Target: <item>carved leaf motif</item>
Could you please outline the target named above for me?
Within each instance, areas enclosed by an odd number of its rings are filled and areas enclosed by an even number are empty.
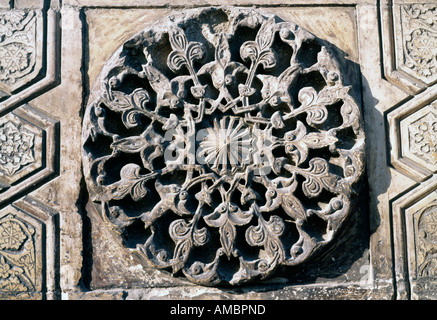
[[[138,88],[134,90],[130,96],[132,101],[132,104],[135,109],[142,110],[147,110],[146,105],[150,100],[150,97],[147,91],[141,88]]]
[[[193,245],[193,242],[191,234],[192,232],[192,226],[186,223],[184,219],[180,219],[172,222],[169,228],[169,233],[172,238],[175,242],[176,246],[174,250],[174,254],[172,259],[173,269],[174,273],[178,271],[183,267],[186,260]]]
[[[203,47],[202,49],[202,44],[198,42],[190,42],[187,48],[187,55],[188,59],[193,61],[196,60],[200,60],[203,58],[204,52]]]
[[[129,110],[131,111],[127,111],[122,114],[122,121],[123,123],[128,129],[133,128],[139,125],[140,124],[139,117],[141,114],[141,112],[134,110]]]
[[[171,70],[172,69],[174,71],[180,70],[182,67],[183,66],[187,64],[187,61],[184,54],[182,52],[178,51],[172,51],[168,57],[168,61],[167,63]]]
[[[298,96],[298,100],[302,104],[299,109],[306,112],[307,116],[306,120],[309,125],[316,125],[324,123],[327,120],[328,112],[324,104],[319,104],[318,100],[318,96],[316,90],[311,87],[305,87],[300,90]]]
[[[110,110],[117,112],[124,111],[128,109],[132,109],[132,104],[130,98],[125,93],[117,91],[112,91],[111,96],[112,97],[107,98],[107,102],[106,104]]]
[[[236,230],[233,224],[228,220],[221,226],[219,230],[220,236],[220,241],[225,254],[229,257],[233,254],[233,249],[236,236]]]
[[[191,225],[187,224],[184,219],[179,219],[172,222],[169,228],[169,233],[173,240],[177,241],[178,242],[187,238],[190,234],[191,229]]]
[[[296,127],[296,129],[289,132],[285,133],[284,137],[285,143],[285,152],[292,154],[292,158],[296,165],[299,165],[305,161],[308,155],[308,146],[302,142],[307,132],[306,128],[302,122],[298,120]]]
[[[272,50],[268,50],[261,54],[260,59],[259,57],[259,62],[264,68],[266,70],[274,68],[276,65],[276,61],[277,59],[275,54]]]
[[[169,38],[171,46],[173,50],[180,51],[185,51],[188,41],[184,32],[181,28],[177,27],[171,27],[169,31],[170,38],[169,36]]]
[[[274,40],[275,26],[275,22],[273,17],[269,19],[264,23],[262,25],[256,36],[255,40],[257,44],[260,51],[263,51],[271,47],[272,44]]]
[[[312,158],[309,163],[309,168],[301,171],[301,173],[305,176],[306,180],[302,183],[302,189],[304,193],[307,197],[315,197],[319,195],[324,188],[330,191],[335,191],[337,188],[338,177],[334,175],[329,173],[329,169],[328,164],[326,160],[321,158]]]
[[[200,85],[198,83],[197,76],[194,72],[192,65],[193,61],[202,59],[204,54],[204,50],[202,44],[198,42],[188,42],[188,41],[184,32],[181,28],[177,27],[172,27],[169,32],[170,37],[170,41],[173,51],[169,55],[167,59],[167,63],[170,68],[174,71],[180,70],[182,66],[186,65],[188,69],[196,84],[196,85]]]
[[[267,223],[262,217],[259,217],[257,226],[251,226],[247,229],[246,234],[246,240],[250,246],[263,246],[268,251],[270,256],[274,256],[278,255],[281,259],[285,258],[285,252],[282,244],[279,238],[282,234],[285,228],[283,220],[278,216],[275,215],[270,217],[270,219]]]
[[[209,238],[208,234],[209,234],[207,229],[208,228],[204,227],[200,229],[194,228],[193,236],[194,244],[194,245],[198,246],[202,246],[206,244],[207,243]]]
[[[147,109],[146,104],[150,101],[150,97],[147,91],[141,88],[137,88],[129,95],[119,91],[112,91],[110,95],[106,97],[105,105],[111,110],[117,112],[122,112],[122,121],[125,126],[129,129],[139,125],[139,115],[143,114],[150,115],[151,111]]]
[[[262,246],[265,241],[266,236],[265,231],[260,222],[257,226],[251,226],[247,229],[246,234],[246,240],[250,246]]]
[[[312,132],[305,136],[302,141],[309,147],[312,148],[320,148],[328,146],[333,144],[339,140],[334,136],[330,135],[326,132],[317,132],[319,133]]]
[[[155,243],[154,234],[152,234],[147,240],[144,245],[138,245],[139,250],[144,253],[147,260],[154,266],[158,268],[167,268],[172,266],[172,263],[169,258],[169,253],[164,249],[156,248]]]
[[[247,41],[241,46],[240,50],[240,54],[241,58],[245,61],[249,59],[253,61],[254,61],[258,58],[259,54],[257,43],[253,41]]]
[[[297,121],[296,129],[285,133],[284,138],[285,151],[293,155],[293,159],[298,166],[305,161],[308,155],[308,148],[317,149],[332,145],[336,143],[339,140],[329,132],[324,131],[307,133],[307,130],[305,126],[301,121]]]
[[[223,67],[224,67],[230,62],[231,56],[229,48],[229,45],[225,33],[220,33],[218,44],[215,51],[215,60]]]
[[[303,206],[299,200],[294,196],[291,194],[286,194],[282,196],[282,204],[281,204],[285,212],[291,217],[297,220],[297,219],[304,220],[306,219],[306,215],[305,210]]]

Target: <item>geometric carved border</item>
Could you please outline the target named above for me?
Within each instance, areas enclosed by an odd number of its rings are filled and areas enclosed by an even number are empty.
[[[59,135],[59,122],[41,111],[28,105],[22,105],[11,112],[0,118],[0,139],[2,142],[0,146],[0,207],[12,198],[24,193],[29,192],[57,173],[58,163],[59,143],[58,139]]]
[[[58,295],[58,264],[57,260],[58,242],[58,215],[33,198],[26,197],[0,211],[0,299],[56,299]]]

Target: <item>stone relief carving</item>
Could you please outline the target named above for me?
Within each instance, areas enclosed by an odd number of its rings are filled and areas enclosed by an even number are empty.
[[[349,93],[350,87],[344,86],[339,65],[330,50],[311,34],[290,22],[282,22],[277,17],[251,9],[222,7],[192,10],[165,18],[126,42],[106,64],[98,87],[94,90],[84,118],[83,131],[83,164],[90,195],[101,215],[124,240],[127,246],[138,252],[154,267],[169,270],[176,276],[182,274],[191,281],[204,285],[237,284],[269,277],[281,266],[295,266],[307,260],[332,239],[354,206],[358,181],[364,170],[364,132],[359,108]]]
[[[9,176],[11,176],[18,170],[25,165],[34,162],[33,151],[34,134],[25,130],[19,124],[15,124],[10,121],[0,127],[0,171]]]
[[[35,231],[33,227],[15,217],[11,213],[0,220],[0,292],[9,294],[32,291],[35,289],[35,276],[36,271],[35,254],[35,247],[33,238]]]
[[[0,117],[0,204],[7,202],[11,197],[35,187],[42,181],[51,177],[55,173],[57,157],[56,151],[58,142],[57,135],[57,131],[58,121],[37,109],[25,104],[20,106]]]
[[[437,5],[433,4],[406,4],[401,6],[401,14],[403,33],[404,59],[405,66],[417,73],[419,77],[431,80],[435,79],[437,72]]]
[[[437,117],[436,113],[430,111],[422,117],[414,122],[410,124],[409,130],[410,144],[410,151],[431,165],[437,165]]]
[[[425,93],[418,96],[402,108],[388,115],[392,147],[392,163],[399,171],[409,176],[414,180],[421,181],[432,176],[437,170],[436,129],[437,122],[436,117],[437,112],[436,103],[432,96],[427,99]]]
[[[422,209],[417,218],[415,234],[416,236],[417,268],[417,277],[437,277],[437,205],[433,204]]]
[[[14,10],[0,11],[0,81],[5,85],[10,86],[33,71],[36,61],[37,56],[35,39],[36,29],[36,16],[35,11]]]

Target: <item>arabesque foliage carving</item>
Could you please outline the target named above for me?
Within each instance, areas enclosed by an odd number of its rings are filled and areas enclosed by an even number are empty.
[[[0,126],[0,172],[9,176],[11,176],[22,167],[34,161],[33,150],[34,138],[34,134],[23,129],[21,125],[9,121]]]
[[[36,25],[36,18],[35,11],[8,10],[6,11],[0,11],[0,81],[7,85],[13,84],[18,80],[24,77],[32,71],[34,67],[36,59],[36,45],[35,41]]]
[[[35,291],[36,282],[36,270],[34,237],[35,229],[15,217],[11,213],[0,220],[0,293],[13,294]]]
[[[409,128],[410,146],[410,150],[416,155],[422,159],[426,162],[432,165],[437,165],[437,114],[432,111],[430,111],[422,117],[410,124]],[[437,110],[431,105],[432,110]]]
[[[279,266],[296,266],[307,260],[332,239],[353,207],[356,196],[356,183],[364,172],[364,132],[359,108],[349,92],[351,88],[343,85],[341,68],[330,50],[311,34],[290,22],[282,22],[276,17],[253,10],[224,7],[192,10],[160,21],[125,43],[109,61],[102,72],[100,87],[95,90],[86,111],[83,134],[83,164],[90,195],[103,218],[121,234],[127,246],[141,253],[148,263],[158,268],[171,270],[174,275],[182,274],[193,282],[205,285],[214,285],[222,283],[239,284],[271,276]]]
[[[437,205],[435,204],[428,206],[419,212],[417,220],[415,233],[416,235],[417,265],[417,277],[437,277]]]
[[[416,72],[419,77],[426,79],[435,79],[437,72],[437,4],[406,4],[401,6],[401,12],[403,32],[403,40],[405,59],[405,66]]]

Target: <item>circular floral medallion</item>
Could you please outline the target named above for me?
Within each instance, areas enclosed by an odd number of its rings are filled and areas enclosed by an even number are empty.
[[[239,284],[271,276],[279,266],[295,266],[307,260],[331,240],[353,207],[355,185],[364,171],[364,135],[359,108],[349,93],[351,88],[343,85],[342,74],[336,59],[317,38],[294,24],[256,10],[221,7],[191,10],[165,18],[149,27],[125,43],[107,63],[85,113],[83,136],[83,164],[89,191],[100,213],[122,236],[127,246],[139,252],[151,265],[183,275],[195,283],[213,285],[224,283]]]

